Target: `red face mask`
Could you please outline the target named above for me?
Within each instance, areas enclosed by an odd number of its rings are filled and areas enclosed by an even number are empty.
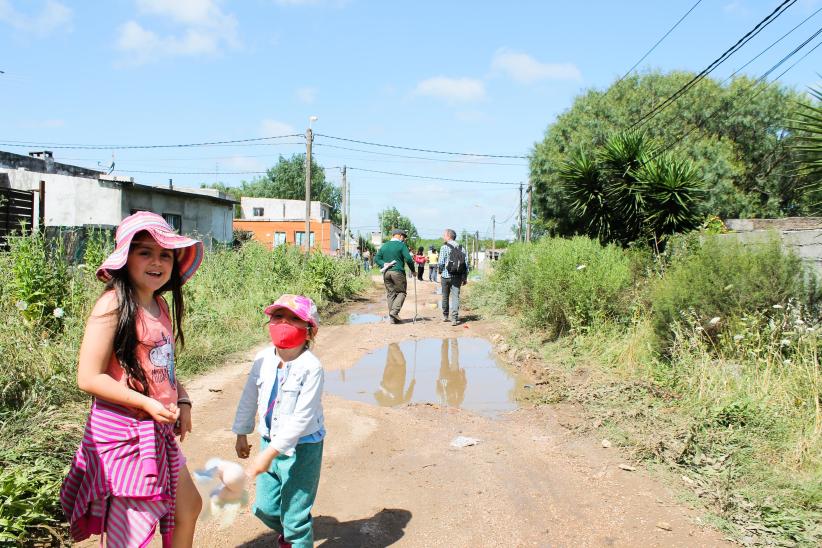
[[[304,344],[307,338],[308,332],[307,328],[302,328],[294,326],[288,323],[283,322],[281,323],[269,324],[269,332],[273,345],[278,348],[288,349],[297,347]]]

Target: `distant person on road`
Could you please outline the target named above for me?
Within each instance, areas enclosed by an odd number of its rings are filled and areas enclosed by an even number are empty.
[[[366,248],[362,251],[363,267],[366,272],[370,271],[372,267],[371,264],[371,254],[370,249]]]
[[[419,281],[423,281],[423,275],[427,258],[424,252],[424,247],[420,246],[414,256],[414,261],[416,265],[417,273],[417,278]]]
[[[314,547],[312,511],[319,483],[325,433],[322,397],[324,377],[322,364],[309,348],[316,336],[319,325],[319,317],[315,303],[309,297],[285,294],[263,310],[268,320],[267,329],[273,345],[256,354],[238,405],[232,430],[237,436],[234,450],[241,460],[251,456],[247,436],[256,428],[262,437],[260,450],[247,466],[247,475],[257,478],[253,513],[266,525],[279,534],[278,546]]]
[[[431,246],[429,252],[428,256],[429,272],[429,280],[436,283],[438,280],[438,254],[434,246]]]
[[[461,246],[456,242],[456,232],[452,229],[446,229],[443,234],[444,245],[440,249],[438,263],[441,276],[443,321],[450,321],[453,326],[459,325],[459,316],[460,288],[466,284],[469,271],[465,253]]]
[[[400,324],[399,314],[405,300],[407,291],[407,281],[405,275],[405,265],[407,264],[410,269],[414,269],[414,261],[405,243],[407,236],[406,230],[396,229],[392,231],[392,239],[382,245],[375,256],[375,263],[381,268],[387,295],[387,303],[389,311],[389,321],[393,324]]]

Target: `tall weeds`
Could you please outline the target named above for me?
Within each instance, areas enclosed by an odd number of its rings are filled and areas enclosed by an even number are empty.
[[[638,457],[666,463],[717,517],[719,525],[749,545],[818,546],[822,539],[822,376],[819,359],[822,342],[816,278],[796,256],[783,250],[777,239],[746,247],[733,240],[696,234],[671,243],[664,257],[647,257],[630,250],[609,249],[591,241],[545,239],[537,244],[515,248],[471,295],[474,304],[488,312],[514,314],[526,330],[556,337],[558,330],[568,335],[541,347],[544,356],[555,363],[552,375],[583,367],[589,375],[566,374],[564,388],[552,388],[549,402],[558,394],[583,404],[598,417],[595,422]],[[567,249],[591,249],[577,270]],[[587,314],[573,313],[589,294],[599,296]],[[545,315],[537,310],[570,310],[569,314]]]

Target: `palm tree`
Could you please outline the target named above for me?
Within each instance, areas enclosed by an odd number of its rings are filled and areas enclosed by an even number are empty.
[[[798,174],[808,181],[800,188],[810,194],[810,202],[813,213],[822,215],[822,108],[818,105],[822,99],[822,88],[810,88],[810,94],[815,100],[815,104],[807,104],[799,103],[795,116],[790,128],[795,134],[792,145],[797,155],[798,161],[796,166]]]
[[[593,155],[581,150],[573,152],[559,170],[560,181],[572,213],[578,217],[584,233],[603,242],[617,242],[624,245],[645,239],[655,245],[667,235],[694,228],[698,224],[699,214],[696,198],[701,190],[701,177],[690,162],[658,154],[656,145],[643,134],[625,132],[611,135]]]

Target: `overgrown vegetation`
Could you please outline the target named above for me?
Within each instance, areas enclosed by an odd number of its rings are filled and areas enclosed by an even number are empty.
[[[662,256],[630,249],[606,248],[587,238],[545,239],[535,244],[513,246],[486,280],[473,287],[469,299],[482,310],[515,318],[520,345],[542,356],[548,368],[533,367],[542,381],[532,397],[537,401],[554,402],[566,400],[583,404],[591,416],[587,425],[632,451],[637,459],[662,464],[716,516],[716,524],[747,545],[818,546],[822,539],[822,377],[819,359],[822,342],[816,279],[797,257],[781,248],[776,238],[745,247],[730,237],[699,233],[675,238]]]
[[[80,438],[88,397],[76,388],[76,360],[86,318],[103,287],[93,274],[111,248],[103,232],[92,237],[85,247],[84,264],[69,267],[63,259],[63,250],[35,234],[11,238],[9,253],[0,253],[0,310],[5,326],[0,332],[0,353],[5,359],[0,374],[0,545],[58,541],[64,534],[57,492]],[[356,261],[333,259],[318,253],[307,258],[293,247],[281,246],[272,251],[253,241],[236,250],[220,249],[207,253],[199,272],[184,288],[187,308],[185,349],[178,355],[178,368],[183,377],[221,364],[227,354],[247,348],[263,339],[261,308],[286,291],[310,295],[321,308],[351,296],[365,286]]]

